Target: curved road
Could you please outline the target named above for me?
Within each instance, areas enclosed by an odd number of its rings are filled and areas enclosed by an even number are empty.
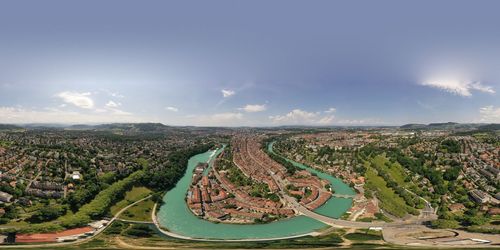
[[[308,209],[304,206],[297,202],[296,199],[286,194],[283,190],[284,183],[278,178],[273,174],[271,172],[271,175],[276,182],[280,188],[280,193],[287,201],[293,208],[301,214],[317,220],[333,227],[340,228],[359,228],[382,227],[396,227],[415,224],[421,224],[424,222],[432,220],[437,219],[434,214],[426,214],[424,209],[424,216],[425,217],[406,221],[390,222],[368,222],[350,221],[338,219],[333,218],[322,215]],[[288,159],[282,156],[281,157]]]
[[[191,237],[182,235],[172,232],[164,230],[159,224],[157,219],[156,214],[157,203],[156,202],[153,208],[152,219],[154,224],[159,231],[165,235],[174,238],[186,240],[199,241],[222,242],[245,242],[266,241],[277,240],[290,239],[302,237],[307,236],[316,236],[320,234],[321,233],[316,232],[312,232],[305,234],[289,236],[272,238],[261,238],[239,239],[215,239],[195,238]]]
[[[332,218],[317,213],[308,209],[296,201],[296,199],[286,194],[283,190],[284,183],[271,172],[270,175],[276,182],[280,190],[280,198],[282,198],[294,209],[300,214],[312,218],[332,227],[337,228],[359,228],[382,227],[398,227],[412,225],[419,225],[427,221],[434,220],[436,216],[432,216],[405,221],[391,222],[368,222],[350,221]],[[209,239],[195,238],[178,234],[162,229],[159,224],[156,217],[156,212],[157,204],[155,204],[153,209],[152,218],[153,222],[159,231],[164,234],[171,237],[185,240],[204,241],[224,241],[233,242],[264,241],[285,239],[298,238],[296,237],[320,235],[320,233],[316,232],[312,232],[307,234],[283,237],[275,238],[247,239],[223,240],[225,239]],[[258,164],[262,166],[256,159],[254,159]]]
[[[118,218],[124,211],[138,203],[150,198],[152,196],[150,195],[147,196],[125,207],[118,212],[106,225],[99,229],[95,231],[93,235],[83,239],[79,239],[75,241],[69,242],[52,243],[36,244],[29,244],[0,245],[0,248],[30,248],[49,247],[54,246],[56,247],[68,245],[74,245],[82,243],[89,241],[94,238],[101,233],[116,220],[120,220]]]

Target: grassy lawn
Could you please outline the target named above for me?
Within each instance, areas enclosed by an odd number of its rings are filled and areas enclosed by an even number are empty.
[[[12,143],[8,141],[4,141],[0,140],[0,147],[3,147],[8,148],[11,144]]]
[[[367,230],[359,230],[354,233],[351,233],[344,235],[344,239],[345,238],[352,241],[364,241],[377,240],[381,240],[383,239],[381,231]]]
[[[147,199],[147,200],[141,202],[131,207],[122,213],[119,217],[119,218],[128,220],[141,221],[152,221],[151,218],[151,214],[154,204],[154,203],[151,199]]]
[[[380,207],[391,214],[400,217],[404,217],[407,213],[407,206],[405,201],[390,188],[387,185],[386,181],[382,177],[378,176],[374,169],[369,166],[365,174],[366,180],[366,187],[370,190],[374,191],[375,195],[376,195],[380,202]]]
[[[407,186],[408,183],[405,182],[405,173],[402,167],[399,163],[390,163],[390,162],[386,157],[382,155],[378,155],[372,159],[372,162],[377,170],[381,169],[387,172],[392,178],[392,180],[399,184],[401,186]]]
[[[111,213],[114,215],[119,211],[130,204],[145,197],[150,194],[151,194],[151,190],[145,187],[133,187],[131,191],[126,192],[125,197],[125,198],[111,207]]]

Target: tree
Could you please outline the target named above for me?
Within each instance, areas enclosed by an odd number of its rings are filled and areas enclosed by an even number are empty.
[[[127,229],[123,232],[123,234],[136,237],[151,237],[153,233],[152,229],[147,225],[139,224],[133,224]]]
[[[450,228],[452,229],[460,227],[458,222],[454,220],[439,219],[431,222],[431,224],[433,227],[440,228]]]
[[[38,223],[53,220],[66,213],[66,208],[62,206],[58,205],[51,205],[49,206],[45,206],[35,212],[29,219],[30,222]]]
[[[448,168],[443,175],[443,178],[448,181],[455,181],[458,177],[460,173],[460,168],[456,167],[450,167],[452,168]]]
[[[468,225],[481,225],[485,224],[488,220],[488,218],[481,214],[476,214],[472,215],[466,215],[464,219],[464,222]]]

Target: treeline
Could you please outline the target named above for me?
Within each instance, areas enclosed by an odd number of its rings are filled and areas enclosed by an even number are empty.
[[[262,149],[272,159],[285,167],[288,174],[293,175],[295,172],[300,170],[300,168],[294,165],[283,157],[273,152],[270,152],[268,149],[269,144],[273,142],[274,141],[276,141],[276,143],[279,143],[277,137],[268,137],[262,141]]]
[[[268,154],[273,160],[279,163],[285,167],[286,169],[288,174],[293,175],[295,172],[301,170],[283,157],[275,153],[269,152],[267,149],[268,145],[272,142],[272,138],[269,138],[263,141],[263,146],[262,150]]]
[[[293,175],[296,171],[300,170],[299,168],[295,166],[284,158],[276,154],[268,152],[268,155],[275,161],[279,163],[285,167],[287,171],[288,174]]]
[[[393,189],[395,193],[401,197],[406,203],[409,207],[407,210],[410,213],[414,215],[418,215],[419,211],[414,208],[423,208],[425,204],[424,205],[423,201],[416,196],[412,194],[407,191],[395,181],[394,180],[394,179],[386,170],[381,168],[377,168],[378,175],[382,177],[386,182],[387,183],[387,187]]]
[[[184,149],[173,152],[168,155],[166,164],[158,166],[146,166],[146,174],[141,182],[146,186],[156,191],[165,191],[169,190],[174,187],[177,182],[184,174],[186,170],[189,158],[197,154],[205,152],[214,146],[213,143],[204,144],[195,146],[187,149]]]
[[[104,183],[102,191],[99,191],[91,201],[82,205],[79,202],[79,209],[74,213],[69,213],[55,220],[38,224],[33,224],[28,228],[21,231],[23,232],[47,232],[65,230],[63,229],[79,227],[86,225],[93,220],[97,220],[109,215],[110,207],[124,198],[125,193],[133,187],[138,185],[145,186],[158,191],[166,191],[172,188],[183,175],[186,169],[189,158],[194,155],[205,152],[213,146],[213,144],[198,145],[194,147],[173,152],[168,157],[168,161],[163,167],[152,167],[145,165],[144,169],[138,170],[126,177],[111,184]],[[85,196],[97,190],[90,190]],[[75,196],[70,199],[77,199],[79,196]]]
[[[461,152],[461,148],[460,143],[455,140],[448,139],[442,141],[440,146],[440,150],[447,153],[459,153]]]
[[[99,219],[105,216],[109,212],[109,208],[124,197],[125,193],[135,185],[140,183],[145,174],[145,172],[141,170],[133,173],[127,177],[114,183],[107,188],[97,194],[91,202],[82,206],[78,212],[71,216],[60,218],[61,225],[67,228],[82,226],[88,223],[93,219]]]
[[[114,183],[102,191],[98,193],[92,201],[84,205],[74,214],[67,214],[54,221],[47,222],[39,224],[33,224],[28,228],[21,230],[24,232],[46,232],[63,230],[69,228],[73,228],[86,225],[93,220],[102,218],[109,213],[109,208],[124,197],[125,193],[135,185],[139,184],[145,175],[145,171],[139,170],[127,177]]]
[[[444,180],[444,177],[442,172],[434,168],[425,167],[424,163],[426,159],[423,153],[415,152],[414,153],[415,158],[410,157],[401,152],[401,150],[392,148],[384,148],[382,147],[378,148],[371,145],[367,145],[360,150],[359,156],[363,159],[368,159],[373,156],[384,153],[385,152],[388,158],[399,163],[404,167],[412,172],[423,176],[429,180],[433,186],[435,193],[441,195],[446,194],[448,190]],[[452,179],[456,176],[458,176],[456,172],[460,170],[459,166],[456,167],[459,169],[450,169],[446,175],[447,179]]]

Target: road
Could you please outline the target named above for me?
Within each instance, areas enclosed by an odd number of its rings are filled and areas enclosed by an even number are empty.
[[[179,239],[195,241],[216,242],[244,242],[267,241],[278,240],[298,238],[306,236],[316,236],[321,233],[316,232],[312,232],[304,234],[289,236],[280,237],[272,238],[262,238],[240,239],[211,239],[195,238],[178,234],[170,231],[164,230],[160,225],[157,219],[155,212],[152,212],[152,219],[154,224],[161,233],[170,237]],[[156,211],[157,204],[156,202],[153,208],[153,211]]]
[[[76,241],[69,242],[51,243],[37,244],[33,244],[25,245],[27,244],[19,245],[0,245],[0,248],[32,248],[49,247],[54,246],[54,247],[80,244],[89,241],[93,239],[101,233],[116,220],[117,220],[120,215],[129,208],[137,204],[138,203],[150,198],[152,196],[150,195],[147,196],[125,207],[116,213],[114,217],[104,226],[96,231],[93,235],[86,238],[76,240]]]
[[[349,199],[354,199],[355,197],[355,195],[340,194],[336,194],[334,193],[333,192],[332,197],[342,198]]]
[[[421,197],[426,203],[426,208],[424,209],[422,214],[424,215],[422,218],[412,219],[406,221],[388,222],[366,222],[350,221],[332,218],[327,216],[322,215],[308,209],[304,206],[297,202],[296,199],[290,196],[285,193],[283,188],[285,185],[282,180],[278,178],[271,173],[271,175],[277,183],[280,188],[280,194],[293,208],[301,214],[311,218],[315,219],[333,227],[340,228],[356,228],[385,227],[398,227],[408,225],[423,224],[421,223],[426,222],[432,220],[437,219],[437,217],[432,209],[432,207],[429,202]],[[335,197],[341,196],[340,194]]]
[[[39,178],[42,173],[42,167],[41,165],[38,169],[38,172],[36,176],[30,180],[25,189],[25,191],[26,193],[31,186],[34,181],[38,178]],[[49,160],[45,163],[45,167],[52,161],[50,160]]]
[[[408,188],[404,188],[404,190],[418,197],[426,203],[425,207],[422,211],[422,216],[425,217],[435,215],[436,209],[434,209],[429,201],[428,201],[424,198],[407,189]]]
[[[301,214],[317,220],[322,222],[330,226],[338,228],[355,228],[386,227],[396,227],[408,225],[422,224],[422,223],[430,220],[430,218],[413,219],[413,220],[393,222],[368,222],[350,221],[332,218],[317,213],[306,208],[300,204],[292,197],[285,195],[285,197],[291,206]]]

